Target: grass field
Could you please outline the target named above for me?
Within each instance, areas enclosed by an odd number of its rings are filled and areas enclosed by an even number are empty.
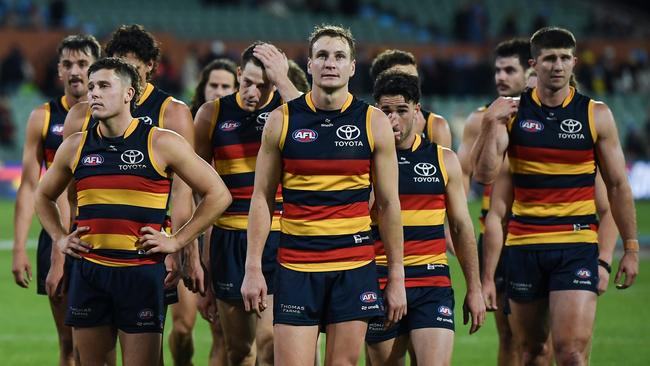
[[[54,365],[57,357],[57,344],[54,326],[52,322],[46,297],[36,295],[33,286],[26,290],[15,285],[11,273],[11,258],[10,243],[13,233],[13,202],[0,200],[0,365]],[[599,299],[596,325],[593,340],[591,364],[597,366],[613,365],[642,366],[650,364],[650,330],[647,321],[650,317],[650,284],[648,274],[650,270],[650,259],[644,258],[641,263],[641,273],[634,288],[624,291],[619,291],[610,286],[610,290]],[[460,308],[464,291],[462,276],[456,261],[452,258],[451,265],[456,295],[456,313],[457,329],[453,361],[453,365],[495,365],[497,342],[493,319],[489,315],[487,325],[476,334],[469,337],[467,327],[461,325],[462,319]],[[206,365],[210,341],[209,329],[206,322],[198,319],[195,331],[195,351],[194,365]],[[650,237],[650,203],[640,202],[637,206],[639,229],[642,236]],[[30,236],[35,239],[39,228],[34,224]],[[165,363],[171,365],[169,350],[165,349]],[[35,251],[32,247],[29,252],[33,264]],[[474,204],[470,208],[474,214],[479,208]]]

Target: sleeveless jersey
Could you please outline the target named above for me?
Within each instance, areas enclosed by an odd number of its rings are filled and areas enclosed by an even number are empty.
[[[446,213],[445,192],[447,176],[443,158],[443,147],[433,144],[416,135],[416,139],[411,149],[397,151],[399,175],[399,192],[404,238],[405,287],[423,287],[427,286],[448,287],[451,283],[446,253],[446,247],[444,231],[444,224]],[[377,226],[373,224],[373,235],[377,240],[374,244],[380,285],[382,289],[386,286],[388,273],[386,253]]]
[[[513,181],[514,198],[506,245],[535,245],[541,248],[547,248],[551,245],[583,243],[597,244],[597,224],[595,198],[595,176],[596,172],[595,149],[596,133],[593,120],[593,101],[570,88],[570,94],[559,107],[549,107],[542,105],[535,89],[522,93],[517,117],[508,124],[510,140],[508,154]]]
[[[158,167],[153,159],[152,152],[152,135],[155,127],[133,120],[123,136],[112,138],[102,137],[98,125],[84,132],[73,169],[77,195],[78,207],[76,226],[90,226],[90,231],[81,236],[81,240],[91,244],[93,248],[90,252],[81,254],[86,259],[102,265],[119,267],[151,264],[161,262],[165,256],[147,256],[136,247],[141,228],[147,225],[158,231],[163,225],[168,204],[171,185],[169,174]]]
[[[214,167],[228,188],[233,198],[232,204],[215,223],[217,227],[233,230],[246,230],[251,199],[253,191],[256,160],[261,143],[263,129],[271,111],[275,109],[281,105],[281,99],[278,92],[269,96],[269,100],[258,110],[250,112],[243,109],[239,93],[235,93],[221,98],[214,101],[215,111],[212,119],[210,137],[213,151]],[[276,206],[271,229],[277,231],[280,229],[279,218],[281,211],[281,193],[279,189],[276,195]]]
[[[43,153],[45,168],[49,168],[53,161],[56,151],[62,142],[63,140],[63,127],[65,119],[70,108],[66,102],[65,95],[55,100],[52,100],[45,104],[45,117],[42,129]]]
[[[284,118],[280,147],[283,167],[281,176],[284,203],[281,221],[281,236],[277,259],[282,266],[297,271],[316,272],[354,269],[370,263],[374,258],[371,234],[368,202],[371,188],[371,161],[374,144],[371,131],[371,106],[349,95],[341,110],[325,111],[316,109],[309,93],[282,106]]]
[[[148,82],[143,93],[136,104],[136,108],[132,112],[132,116],[139,119],[142,123],[162,128],[165,128],[164,121],[164,115],[167,105],[172,101],[173,97],[167,93],[149,83]],[[89,108],[82,130],[83,132],[90,126],[94,126],[98,123],[91,117]]]

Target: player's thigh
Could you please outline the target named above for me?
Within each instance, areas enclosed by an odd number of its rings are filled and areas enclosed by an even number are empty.
[[[353,362],[355,365],[360,353],[361,348],[364,343],[368,323],[364,320],[353,320],[337,323],[331,323],[326,326],[326,354],[325,359],[326,365],[343,365]]]
[[[523,344],[545,343],[548,337],[549,331],[549,310],[547,297],[535,300],[527,301],[518,301],[510,300],[509,304],[511,309],[510,320],[510,324],[514,337]]]
[[[121,331],[118,332],[122,352],[123,366],[129,366],[152,365],[158,365],[160,361],[162,342],[162,333],[128,333]]]
[[[369,361],[371,365],[382,365],[401,366],[405,365],[406,352],[409,344],[409,339],[407,335],[404,335],[378,342],[367,343],[366,348],[366,357]]]
[[[196,320],[197,310],[197,295],[186,288],[182,282],[177,285],[179,299],[178,303],[171,305],[171,309],[173,322],[173,328],[185,331],[190,332],[194,326]]]
[[[75,345],[78,355],[80,364],[92,366],[96,365],[103,366],[108,358],[107,357],[114,351],[117,333],[116,329],[112,326],[106,325],[107,326],[87,327],[78,327],[73,329],[73,334],[75,341]]]
[[[319,329],[317,325],[305,326],[301,326],[286,324],[274,324],[274,360],[276,365],[309,366],[313,366],[314,364],[316,347]]]
[[[579,290],[571,290],[567,291],[554,291],[550,293],[549,302],[551,330],[554,345],[558,348],[565,346],[576,346],[583,349],[589,344],[593,330],[593,326],[595,318],[597,300],[597,296],[594,292]]]
[[[226,343],[229,346],[236,344],[252,344],[255,339],[257,319],[255,313],[250,313],[245,311],[243,305],[238,302],[225,301],[217,299],[217,306],[219,315],[219,319]]]
[[[412,330],[410,334],[411,341],[419,364],[424,365],[448,365],[450,364],[454,340],[454,330],[443,328],[421,328]]]

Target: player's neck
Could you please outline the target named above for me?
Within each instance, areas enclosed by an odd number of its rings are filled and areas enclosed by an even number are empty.
[[[71,108],[78,103],[81,102],[87,101],[87,95],[85,94],[82,96],[78,97],[78,98],[68,94],[65,94],[64,97],[66,106],[69,108],[67,109]]]
[[[108,118],[104,120],[100,120],[100,124],[99,126],[102,136],[109,137],[118,137],[124,135],[131,122],[133,118],[130,112],[131,111],[127,111]]]
[[[314,105],[317,109],[324,110],[338,110],[342,109],[344,105],[348,98],[348,91],[347,86],[338,89],[332,92],[329,92],[323,89],[318,87],[314,87],[311,94],[311,98]]]
[[[543,86],[538,83],[535,91],[541,103],[546,106],[552,107],[562,105],[565,99],[569,96],[570,90],[570,85],[568,84],[560,89],[555,90]]]
[[[399,150],[408,150],[412,149],[413,145],[415,142],[416,138],[415,133],[411,132],[408,137],[403,140],[404,141],[397,142],[396,147]]]

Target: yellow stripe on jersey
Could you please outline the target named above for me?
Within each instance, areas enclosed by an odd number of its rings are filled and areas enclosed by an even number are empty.
[[[281,106],[282,110],[283,118],[281,133],[280,139],[279,142],[279,149],[283,151],[283,149],[288,131],[289,121],[289,111],[288,104],[286,103]]]
[[[159,118],[158,127],[162,128],[166,128],[164,126],[164,116],[166,109],[169,104],[173,99],[173,97],[169,96],[163,102],[160,108],[159,114]]]
[[[156,209],[166,209],[168,197],[168,193],[154,193],[141,191],[122,189],[87,189],[78,192],[78,206],[82,207],[87,205],[100,204],[125,205]]]
[[[74,157],[72,168],[71,166],[71,171],[74,173],[79,162],[81,153],[84,146],[88,134],[88,130],[82,130],[82,136],[79,145],[75,154],[75,159]]]
[[[136,263],[114,262],[113,262],[108,259],[97,260],[97,259],[86,257],[84,257],[84,259],[97,264],[110,267],[131,267],[140,265],[142,264]]]
[[[220,99],[218,98],[213,102],[214,104],[214,109],[210,122],[210,131],[209,135],[210,141],[212,141],[216,127],[220,110]]]
[[[595,171],[595,164],[593,161],[577,164],[547,163],[536,162],[518,159],[516,158],[510,157],[510,169],[512,173],[517,174],[546,175],[556,175],[559,173],[566,175],[593,174]]]
[[[372,261],[351,261],[349,262],[337,262],[315,263],[279,263],[284,267],[291,270],[302,272],[317,272],[336,271],[349,270],[359,268],[366,265]]]
[[[481,201],[481,209],[484,210],[489,210],[490,202],[490,196],[488,195],[483,195]]]
[[[360,217],[339,219],[329,219],[312,221],[306,220],[297,220],[281,218],[281,231],[286,234],[298,236],[307,236],[350,235],[365,231],[369,231],[371,221],[369,216]]]
[[[373,108],[371,107],[367,108],[366,115],[366,131],[368,139],[370,150],[371,152],[374,151],[374,138],[372,132],[372,118]]]
[[[151,162],[153,167],[159,175],[163,176],[164,177],[169,177],[170,175],[158,165],[154,156],[153,142],[152,140],[154,131],[158,129],[157,127],[154,127],[149,130],[148,137],[147,146],[149,158]]]
[[[370,175],[368,174],[347,176],[331,175],[296,175],[286,172],[285,171],[282,182],[284,188],[290,189],[312,191],[334,191],[360,189],[368,188],[370,185]]]
[[[598,235],[596,231],[590,230],[581,230],[579,231],[549,232],[536,233],[534,234],[516,235],[508,234],[506,241],[507,246],[525,245],[536,244],[540,245],[549,244],[576,243],[598,243]]]
[[[590,99],[588,105],[588,123],[592,137],[592,138],[595,143],[597,139],[597,131],[595,127],[594,112],[594,105],[595,105],[594,101]]]
[[[123,250],[135,251],[139,248],[136,247],[138,237],[136,236],[117,234],[90,234],[86,235],[82,235],[81,240],[90,244],[91,244],[93,249],[100,249]]]
[[[226,175],[246,173],[255,172],[256,156],[244,158],[234,159],[225,159],[221,160],[219,159],[214,161],[215,169],[220,176]]]
[[[432,210],[401,210],[401,218],[403,226],[422,226],[443,225],[445,220],[446,210],[444,209],[436,209]]]
[[[221,228],[231,230],[247,230],[248,224],[248,215],[230,215],[224,214],[215,221],[215,225]],[[280,231],[280,219],[277,217],[272,217],[271,231]]]
[[[448,263],[446,253],[443,253],[435,255],[413,255],[404,257],[404,266],[410,266],[430,264],[443,264],[447,265]]]
[[[154,90],[154,86],[150,83],[147,83],[145,89],[139,99],[136,103],[138,106],[142,104],[143,104],[153,91]]]
[[[50,106],[47,102],[44,106],[45,115],[42,130],[41,132],[42,136],[43,141],[46,137],[50,122],[51,112]]]
[[[82,124],[81,131],[86,131],[88,128],[92,114],[92,111],[89,107],[86,111],[86,114],[84,120]]]
[[[516,216],[560,217],[589,215],[593,215],[596,211],[595,201],[593,200],[578,201],[563,203],[526,203],[515,200],[512,207],[512,213]]]
[[[437,154],[440,170],[443,176],[443,183],[445,187],[447,186],[448,178],[446,167],[444,160],[444,149],[450,150],[450,149],[437,145]]]

